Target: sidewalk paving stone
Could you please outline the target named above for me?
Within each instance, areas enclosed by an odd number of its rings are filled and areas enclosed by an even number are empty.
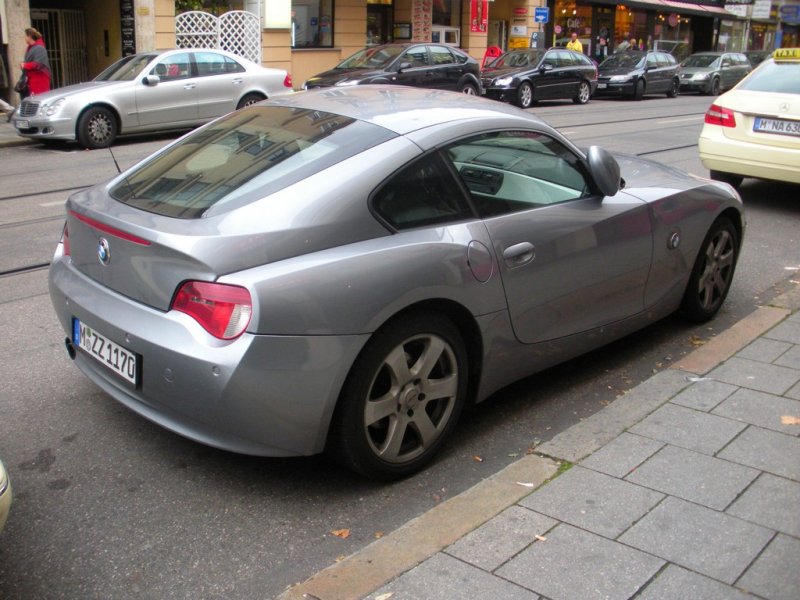
[[[626,480],[661,492],[719,510],[723,510],[731,504],[759,475],[760,471],[703,454],[673,446],[666,446],[626,478]]]
[[[670,400],[671,403],[701,411],[708,412],[736,391],[738,387],[733,385],[705,378],[704,378],[695,383],[691,386]]]
[[[713,455],[725,446],[747,426],[732,420],[671,404],[666,404],[632,427],[629,432],[665,442],[677,446],[707,454]]]
[[[492,571],[531,544],[537,535],[543,535],[559,523],[555,520],[515,504],[482,526],[467,535],[445,550],[450,555],[488,571]]]
[[[552,600],[627,600],[659,571],[665,563],[656,557],[566,524],[561,524],[548,534],[546,541],[538,541],[495,572],[498,575],[543,595]]]
[[[788,350],[794,346],[791,343],[782,341],[759,338],[754,341],[736,354],[737,357],[761,362],[772,363]]]
[[[769,546],[739,581],[739,586],[763,597],[772,600],[797,600],[800,596],[800,540],[783,535],[779,533]]]
[[[742,388],[713,410],[712,414],[721,416],[791,435],[800,435],[800,426],[782,423],[782,417],[789,415],[800,418],[800,401],[784,398],[784,397],[748,389]]]
[[[438,553],[367,597],[371,600],[390,594],[398,600],[474,600],[478,598],[501,598],[505,600],[538,600],[538,595],[515,584],[496,577],[491,574],[476,567],[469,565],[443,553]]]
[[[637,596],[635,600],[682,600],[686,599],[699,600],[753,600],[754,597],[741,591],[734,589],[727,585],[672,564],[667,566],[641,594]]]
[[[793,347],[774,361],[774,364],[795,369],[800,371],[800,345],[794,345]]]
[[[581,462],[581,466],[619,478],[622,478],[636,468],[663,447],[663,443],[652,439],[625,432],[616,438]]]
[[[794,315],[781,323],[764,334],[764,338],[788,342],[794,344],[800,344],[800,319],[797,319]]]
[[[627,529],[663,499],[663,494],[576,465],[570,470],[522,500],[519,504],[527,508],[606,537],[613,539]]]
[[[784,395],[790,398],[800,400],[800,383],[797,384]]]
[[[800,438],[794,437],[750,425],[746,430],[721,452],[718,457],[798,481],[800,481]]]
[[[800,538],[800,483],[772,475],[764,472],[735,502],[731,507],[727,509],[726,513]]]
[[[783,394],[800,380],[800,371],[793,369],[760,362],[733,357],[709,373],[708,377],[743,387],[773,394]]]
[[[718,580],[731,584],[737,579],[768,543],[774,534],[771,530],[707,508],[673,497],[667,497],[663,502],[619,538],[621,542]]]

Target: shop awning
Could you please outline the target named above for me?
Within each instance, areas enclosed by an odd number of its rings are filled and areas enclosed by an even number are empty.
[[[709,17],[740,18],[735,14],[727,11],[723,8],[718,6],[703,5],[689,2],[682,2],[671,0],[594,0],[597,2],[610,5],[623,5],[627,7],[689,15]]]

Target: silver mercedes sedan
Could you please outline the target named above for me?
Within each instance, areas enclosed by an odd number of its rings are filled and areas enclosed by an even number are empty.
[[[237,109],[261,100],[292,93],[292,82],[288,72],[279,69],[265,68],[222,50],[180,50],[138,54],[126,57],[110,66],[92,81],[56,89],[46,93],[31,96],[23,100],[12,121],[19,135],[43,141],[77,141],[84,147],[94,149],[112,145],[118,135],[192,128]]]
[[[109,395],[146,418],[198,442],[235,452],[268,456],[308,455],[325,451],[368,478],[389,479],[410,475],[431,460],[453,429],[464,406],[482,400],[513,381],[617,339],[679,309],[689,320],[704,322],[716,315],[730,288],[745,228],[742,203],[734,188],[638,158],[612,155],[597,146],[583,151],[535,116],[513,107],[456,93],[395,86],[357,86],[304,92],[244,108],[192,132],[110,181],[69,197],[66,224],[49,273],[51,298],[66,335],[66,350],[80,370]]]

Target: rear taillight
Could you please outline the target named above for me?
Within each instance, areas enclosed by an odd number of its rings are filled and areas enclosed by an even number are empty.
[[[736,123],[735,116],[733,111],[719,106],[713,103],[705,114],[705,123],[725,127],[736,127]]]
[[[291,75],[287,73],[283,83],[284,87],[291,88],[293,87],[293,83],[292,80]]]
[[[178,291],[171,308],[187,314],[193,318],[207,331],[212,335],[220,339],[230,340],[239,336],[247,329],[252,313],[252,303],[249,291],[242,287],[210,282],[191,281],[183,284]]]
[[[71,253],[68,228],[67,224],[65,222],[64,228],[63,226],[61,241],[63,245],[63,255],[68,257]]]

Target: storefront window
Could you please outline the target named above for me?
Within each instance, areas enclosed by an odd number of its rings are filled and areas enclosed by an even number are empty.
[[[554,26],[554,34],[552,46],[564,47],[569,41],[573,32],[577,33],[583,49],[583,54],[592,55],[592,6],[577,3],[573,0],[556,0],[553,18]]]
[[[461,23],[461,4],[460,0],[433,0],[432,5],[432,24],[447,27],[460,27]]]
[[[292,47],[296,48],[315,47],[333,47],[333,0],[293,0],[291,14],[292,30],[291,28]]]
[[[672,13],[657,13],[654,29],[654,35],[656,42],[656,48],[670,52],[680,62],[689,55],[693,46],[693,33],[691,27],[691,18]]]
[[[717,50],[727,52],[741,52],[747,50],[746,45],[746,33],[747,29],[745,20],[722,20],[720,26]]]
[[[627,49],[633,46],[637,49],[646,49],[653,44],[648,35],[647,20],[647,12],[638,10],[622,5],[617,5],[616,9],[614,37],[613,41],[614,45],[613,50],[618,51]]]

